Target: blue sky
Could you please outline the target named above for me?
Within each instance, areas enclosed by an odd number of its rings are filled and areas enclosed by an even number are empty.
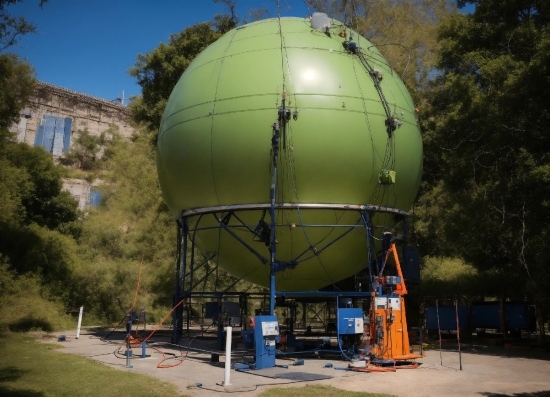
[[[160,42],[167,42],[168,36],[196,23],[211,20],[215,14],[225,12],[224,6],[209,0],[49,0],[42,9],[38,7],[39,0],[25,0],[17,5],[8,7],[8,11],[14,15],[22,15],[37,26],[38,34],[24,36],[18,45],[9,49],[33,64],[39,80],[109,100],[113,100],[122,95],[123,89],[126,98],[140,94],[140,88],[126,70],[135,63],[138,53],[146,53],[158,46]],[[275,2],[271,0],[237,0],[237,13],[241,21],[251,8],[268,6],[271,10],[271,16],[275,16]],[[280,0],[281,16],[308,16],[305,0]]]
[[[125,91],[125,97],[140,94],[140,88],[132,77],[128,76],[127,70],[135,63],[137,54],[150,51],[163,42],[167,42],[168,36],[196,23],[211,20],[215,14],[225,12],[224,6],[209,0],[49,0],[41,10],[38,6],[39,0],[25,0],[20,4],[7,8],[12,15],[22,15],[37,26],[38,34],[24,36],[18,46],[9,49],[33,64],[39,80],[110,100],[115,99]],[[281,14],[291,16],[308,16],[307,10],[303,0],[281,0]],[[237,0],[237,14],[241,17],[248,15],[249,8],[267,6],[274,10],[273,0]]]

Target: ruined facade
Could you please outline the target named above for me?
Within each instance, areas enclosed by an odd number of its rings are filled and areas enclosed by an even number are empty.
[[[17,141],[26,143],[33,146],[41,146],[55,156],[60,156],[69,150],[72,139],[81,130],[87,129],[92,135],[98,135],[113,125],[118,127],[120,133],[124,136],[130,136],[134,129],[130,126],[131,116],[126,106],[110,101],[46,83],[38,81],[35,95],[30,98],[29,106],[21,111],[21,117],[20,122],[12,127],[12,131],[17,133]]]
[[[56,161],[63,158],[64,154],[70,150],[73,140],[77,137],[80,131],[87,130],[91,135],[98,136],[112,126],[116,126],[120,134],[128,138],[134,130],[131,124],[131,114],[127,107],[121,104],[71,90],[43,82],[38,82],[35,94],[30,99],[28,107],[19,112],[21,117],[19,123],[13,125],[10,130],[16,134],[16,140],[32,146],[38,146],[42,147],[53,156]],[[84,210],[98,201],[98,193],[90,183],[84,180],[66,179],[63,186],[79,203],[79,207]]]

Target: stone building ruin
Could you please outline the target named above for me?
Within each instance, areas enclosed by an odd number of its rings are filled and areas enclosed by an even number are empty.
[[[92,136],[98,136],[103,132],[113,126],[117,127],[120,134],[125,137],[129,138],[134,130],[131,124],[131,115],[129,109],[121,103],[107,100],[43,82],[37,82],[36,92],[30,99],[28,106],[20,112],[20,122],[14,125],[9,129],[16,134],[16,141],[26,143],[31,146],[37,146],[41,147],[53,156],[56,162],[62,160],[64,156],[70,149],[72,143],[81,131],[87,130]],[[81,179],[64,179],[64,187],[79,203],[80,209],[84,210],[91,205],[99,205],[99,192],[94,189],[94,184]]]

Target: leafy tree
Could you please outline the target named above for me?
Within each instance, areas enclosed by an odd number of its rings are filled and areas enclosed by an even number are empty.
[[[76,202],[68,193],[61,190],[61,172],[58,166],[54,165],[52,158],[40,148],[35,148],[3,138],[0,143],[0,264],[8,269],[8,273],[14,275],[14,285],[10,286],[10,291],[16,288],[18,292],[6,296],[0,293],[0,308],[2,323],[17,324],[16,328],[35,327],[50,329],[52,323],[63,317],[61,311],[46,321],[43,314],[34,315],[31,310],[25,310],[21,308],[31,305],[36,308],[59,309],[75,291],[84,291],[74,278],[74,271],[80,265],[73,236],[78,236],[80,229],[79,213]],[[28,296],[39,291],[37,297]]]
[[[214,19],[213,25],[215,26],[216,30],[223,34],[227,32],[236,27],[238,19],[236,11],[237,4],[235,0],[213,0],[214,3],[221,3],[225,5],[226,10],[230,14],[215,14]]]
[[[0,326],[8,325],[11,329],[26,330],[33,328],[51,330],[66,326],[66,317],[63,312],[64,306],[76,292],[85,295],[86,285],[80,283],[73,277],[80,264],[73,237],[78,236],[80,229],[80,214],[77,208],[77,202],[66,192],[62,191],[61,171],[48,154],[41,149],[15,142],[8,128],[19,119],[19,111],[25,107],[35,88],[34,70],[30,64],[13,54],[0,54]],[[0,0],[0,52],[16,44],[21,36],[36,31],[34,26],[22,17],[13,17],[6,8],[22,0]],[[48,0],[40,0],[39,5],[43,5]]]
[[[143,266],[138,305],[154,311],[155,292],[151,281],[173,268],[175,237],[175,226],[165,207],[157,181],[155,153],[144,131],[138,131],[131,141],[120,138],[115,132],[113,138],[105,142],[105,152],[109,154],[105,160],[102,190],[102,204],[90,212],[83,226],[83,232],[79,242],[82,255],[88,263],[95,263],[94,267],[81,276],[92,281],[93,300],[98,316],[103,315],[112,320],[119,320],[131,305],[138,279],[140,265],[143,261]],[[160,304],[164,312],[171,299]]]
[[[58,229],[65,224],[77,221],[79,216],[77,209],[77,203],[68,192],[62,190],[61,171],[60,167],[55,165],[51,157],[43,149],[32,147],[22,143],[6,142],[0,148],[0,155],[5,165],[13,170],[14,174],[5,173],[0,183],[6,183],[7,194],[11,197],[11,201],[17,200],[18,213],[20,217],[20,224],[25,225],[33,223],[52,229]],[[18,188],[16,178],[21,179],[22,183]]]
[[[51,294],[49,290],[43,284],[39,275],[33,273],[21,275],[11,269],[6,259],[0,255],[0,330],[6,328],[17,331],[27,331],[33,329],[40,329],[47,331],[66,329],[74,322],[64,312],[64,306],[62,301]]]
[[[23,204],[23,199],[29,195],[33,187],[28,174],[24,170],[14,166],[11,162],[4,158],[0,157],[0,225],[12,224],[17,225],[23,224],[27,217],[25,206]]]
[[[13,123],[19,121],[19,111],[23,108],[34,91],[35,85],[34,71],[31,65],[13,54],[0,54],[0,139],[8,135],[7,130]]]
[[[256,21],[261,20],[268,17],[269,15],[269,8],[266,6],[262,6],[264,7],[251,8],[248,12],[250,18],[252,22]],[[248,21],[246,17],[242,19],[244,24],[248,23]]]
[[[164,203],[158,182],[156,168],[156,153],[150,143],[146,129],[136,133],[131,142],[123,139],[113,139],[106,142],[106,151],[109,155],[105,162],[105,169],[102,204],[90,212],[83,226],[83,232],[79,240],[81,255],[87,263],[94,263],[93,267],[80,274],[90,288],[88,302],[93,302],[98,317],[104,315],[111,320],[119,320],[132,303],[141,266],[142,274],[136,308],[146,307],[153,319],[161,319],[172,305],[174,286],[174,260],[176,256],[176,225]],[[231,285],[236,279],[220,271],[217,288]],[[214,290],[215,276],[205,279],[198,288]],[[215,265],[207,262],[197,274],[197,280]],[[197,261],[201,261],[201,254],[197,253]]]
[[[194,58],[203,50],[229,30],[236,26],[234,10],[232,16],[222,15],[216,15],[214,22],[200,23],[186,28],[182,31],[170,36],[168,44],[162,43],[152,51],[145,54],[138,54],[136,63],[129,71],[130,75],[136,78],[142,89],[142,96],[133,99],[129,107],[133,114],[135,120],[145,124],[150,130],[154,131],[158,129],[167,100],[178,80]]]
[[[480,270],[495,271],[515,277],[516,287],[533,298],[540,310],[548,308],[550,284],[549,250],[547,240],[549,233],[550,157],[546,148],[550,145],[547,132],[550,119],[550,5],[544,1],[501,2],[496,0],[471,1],[476,7],[474,14],[448,16],[439,26],[440,55],[437,67],[442,71],[437,77],[430,100],[431,109],[423,119],[427,160],[425,193],[421,199],[445,196],[444,227],[425,228],[444,232],[449,248]],[[425,241],[436,241],[434,235],[428,232]],[[539,326],[544,315],[539,311]]]
[[[447,15],[458,12],[454,2],[449,0],[379,0],[375,1],[365,0],[315,0],[311,2],[315,9],[325,12],[330,16],[338,19],[371,41],[388,61],[391,66],[401,75],[417,102],[421,101],[422,96],[417,94],[432,77],[437,58],[438,45],[436,27],[438,22]]]
[[[2,51],[9,47],[17,44],[20,37],[30,33],[36,33],[36,27],[22,16],[16,17],[12,16],[7,10],[8,6],[24,1],[22,0],[0,0],[0,51]],[[39,6],[41,7],[49,0],[39,0]]]
[[[0,146],[4,138],[10,135],[6,129],[19,119],[19,111],[24,107],[35,88],[34,70],[30,64],[22,60],[16,54],[0,54]],[[36,29],[34,25],[21,16],[17,17],[12,16],[8,11],[9,6],[20,2],[23,0],[0,0],[0,52],[1,52],[12,46],[17,44],[20,37],[30,33],[36,33]],[[40,0],[39,5],[41,7],[49,0]]]
[[[104,140],[104,135],[97,136],[93,135],[86,129],[77,131],[75,135],[77,136],[73,141],[73,143],[69,152],[65,157],[70,160],[74,161],[80,169],[90,171],[99,168],[99,154],[101,150],[101,145]]]

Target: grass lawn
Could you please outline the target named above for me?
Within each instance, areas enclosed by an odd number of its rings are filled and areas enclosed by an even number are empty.
[[[259,395],[259,397],[335,397],[333,396],[342,397],[392,397],[392,395],[387,394],[383,394],[360,392],[352,392],[339,389],[329,386],[314,385],[312,386],[281,388],[279,387],[270,389]]]
[[[178,391],[175,385],[161,381],[153,377],[117,370],[87,358],[69,354],[64,354],[55,350],[62,349],[58,345],[35,342],[36,335],[32,334],[4,332],[0,334],[0,343],[2,347],[2,359],[0,359],[0,396],[5,397],[120,397],[184,397]],[[379,397],[391,397],[390,395],[359,392],[349,392],[329,386],[310,385],[299,387],[279,387],[270,389],[262,393],[261,397]]]
[[[149,397],[153,396],[164,397],[184,396],[179,394],[175,385],[163,382],[155,378],[117,370],[83,357],[61,353],[55,350],[61,348],[56,345],[35,342],[35,335],[29,334],[4,332],[0,336],[0,342],[2,346],[2,358],[0,362],[0,396],[5,397],[106,397]]]

